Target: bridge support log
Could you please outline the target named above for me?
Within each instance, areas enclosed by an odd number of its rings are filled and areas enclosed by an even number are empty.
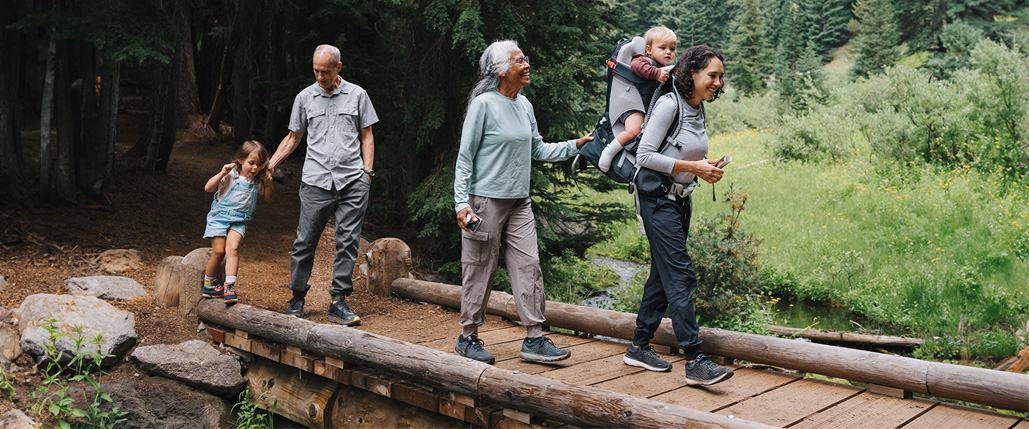
[[[499,406],[527,412],[533,415],[576,426],[603,427],[770,427],[765,425],[590,387],[574,385],[545,378],[497,368],[480,362],[387,337],[340,326],[320,324],[241,304],[229,307],[216,300],[205,300],[196,305],[197,313],[201,320],[236,329],[270,340],[302,348],[310,352],[382,370],[422,384],[482,399]]]
[[[872,352],[717,329],[701,328],[700,334],[705,352],[737,359],[767,364],[856,381],[894,387],[910,391],[1029,413],[1029,375],[932,362]],[[635,327],[635,314],[619,312],[547,301],[545,315],[549,326],[631,340]],[[393,281],[393,293],[402,297],[456,308],[460,307],[461,287],[402,278]],[[510,294],[493,291],[486,312],[513,320],[519,320]],[[669,318],[664,319],[652,343],[678,347]]]
[[[335,397],[340,387],[338,383],[325,378],[308,375],[303,375],[294,368],[264,359],[256,359],[249,367],[247,375],[251,401],[266,410],[272,410],[276,413],[308,427],[317,428],[327,427],[332,413],[331,407],[335,402]]]

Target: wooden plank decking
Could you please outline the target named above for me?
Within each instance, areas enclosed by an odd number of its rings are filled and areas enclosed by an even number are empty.
[[[572,358],[551,364],[528,363],[517,357],[525,329],[516,324],[492,319],[478,332],[487,349],[497,358],[496,367],[545,377],[573,384],[584,385],[776,426],[805,428],[828,427],[869,428],[1010,428],[1029,429],[1029,420],[1013,416],[921,398],[903,399],[869,392],[866,388],[812,379],[762,366],[753,367],[734,365],[736,372],[733,379],[709,387],[687,387],[683,382],[684,363],[681,356],[663,356],[674,364],[671,372],[658,373],[624,365],[621,359],[626,347],[625,343],[552,332],[548,333],[557,345],[572,351]],[[396,321],[372,318],[366,319],[358,329],[410,342],[434,349],[452,353],[460,329],[457,324],[457,314],[450,314],[428,327],[412,330],[396,330]]]

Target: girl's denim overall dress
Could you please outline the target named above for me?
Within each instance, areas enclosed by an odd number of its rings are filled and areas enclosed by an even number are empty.
[[[226,236],[229,230],[234,230],[243,236],[247,227],[246,223],[252,216],[257,203],[258,189],[257,184],[241,179],[237,170],[233,169],[231,173],[232,177],[232,185],[224,197],[220,201],[216,191],[207,220],[207,224],[204,236],[206,238]]]

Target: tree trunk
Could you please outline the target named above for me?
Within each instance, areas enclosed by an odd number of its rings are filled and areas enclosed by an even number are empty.
[[[98,135],[98,148],[102,148],[105,155],[104,160],[104,178],[110,178],[113,173],[113,168],[115,148],[120,91],[120,62],[109,56],[104,56],[101,68],[100,113],[100,129]]]
[[[100,106],[99,87],[105,82],[97,79],[97,51],[91,43],[82,40],[80,44],[81,54],[81,100],[81,135],[75,150],[77,181],[81,189],[92,198],[99,198],[106,175],[106,146],[100,138],[103,126],[100,120],[102,112]]]
[[[190,9],[187,4],[177,9],[173,18],[177,28],[178,38],[175,47],[176,51],[175,56],[178,63],[178,81],[175,102],[175,112],[176,126],[180,128],[189,127],[200,114],[200,108],[194,63],[193,36],[192,27],[190,19]]]
[[[55,150],[51,135],[53,116],[54,92],[56,69],[56,41],[51,33],[51,39],[47,53],[46,67],[41,105],[39,170],[40,192],[43,199],[49,200],[54,168],[53,159]]]
[[[64,201],[73,201],[75,193],[75,149],[80,139],[78,133],[81,123],[81,118],[76,115],[81,105],[73,85],[74,81],[80,76],[76,72],[79,55],[74,41],[61,41],[58,48],[63,54],[57,57],[57,64],[55,92],[55,119],[57,132],[56,141],[56,160],[51,198],[57,198]]]
[[[6,76],[5,67],[0,66],[0,176],[3,180],[2,187],[7,187],[12,184],[20,181],[19,159],[15,137],[15,131],[11,108],[12,104],[10,94],[8,90],[9,81]]]
[[[224,50],[221,63],[218,86],[207,123],[212,130],[218,131],[221,121],[225,114],[228,104],[226,99],[236,59],[237,49],[241,37],[242,27],[249,18],[245,13],[250,9],[248,6],[250,2],[244,0],[236,3],[236,10],[229,31],[229,35]]]

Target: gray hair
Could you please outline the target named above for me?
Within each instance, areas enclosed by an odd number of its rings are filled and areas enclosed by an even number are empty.
[[[507,72],[510,68],[511,52],[519,48],[516,42],[512,40],[500,40],[494,42],[485,49],[479,61],[479,70],[481,78],[473,88],[469,97],[469,105],[474,98],[482,94],[499,89],[500,75]]]
[[[340,63],[341,55],[339,49],[334,46],[326,44],[318,46],[314,52],[314,55],[327,54],[331,56],[333,60],[332,67]]]

